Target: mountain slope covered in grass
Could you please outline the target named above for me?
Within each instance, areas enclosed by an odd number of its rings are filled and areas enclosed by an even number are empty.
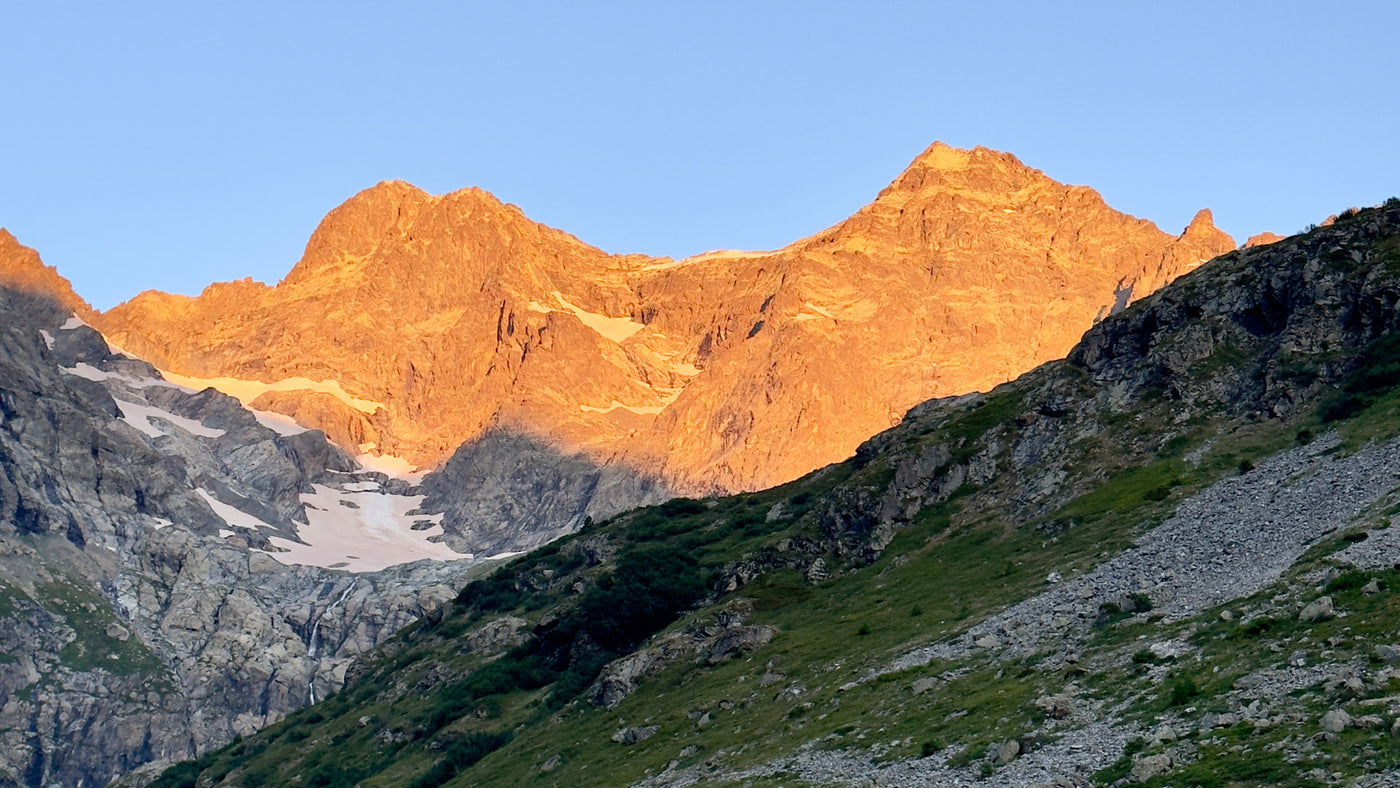
[[[516,785],[861,784],[878,778],[884,784],[1324,784],[1354,777],[1374,785],[1399,768],[1395,616],[1400,610],[1400,530],[1388,527],[1400,500],[1400,202],[1394,201],[1292,239],[1227,254],[1094,327],[1065,361],[1049,363],[987,394],[925,402],[846,460],[776,489],[717,499],[678,500],[624,514],[516,559],[356,663],[342,692],[224,750],[172,768],[157,785]]]

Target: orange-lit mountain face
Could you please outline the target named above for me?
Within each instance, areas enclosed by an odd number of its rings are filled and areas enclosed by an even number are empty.
[[[90,320],[115,344],[173,373],[200,379],[233,378],[217,384],[259,409],[279,411],[320,429],[354,453],[362,444],[420,465],[438,465],[462,444],[495,427],[543,439],[560,450],[658,475],[678,492],[732,491],[773,486],[851,454],[861,441],[898,421],[911,406],[929,398],[987,389],[1066,352],[1097,319],[1235,246],[1203,210],[1179,237],[1112,209],[1092,189],[1059,184],[1007,154],[934,144],[867,207],[835,226],[773,253],[717,252],[681,260],[611,255],[543,225],[476,188],[435,197],[402,182],[386,182],[360,193],[330,213],[311,237],[303,258],[275,288],[248,280],[212,285],[196,298],[149,292]]]

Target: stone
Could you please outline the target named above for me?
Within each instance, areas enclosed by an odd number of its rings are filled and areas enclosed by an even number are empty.
[[[1178,737],[1177,733],[1169,724],[1163,723],[1153,730],[1150,738],[1155,745],[1159,745],[1176,741]]]
[[[1306,622],[1318,622],[1332,619],[1335,615],[1332,598],[1328,596],[1323,596],[1305,606],[1300,612],[1298,616],[1299,621]]]
[[[1131,766],[1128,779],[1133,782],[1145,782],[1159,776],[1169,773],[1174,765],[1172,757],[1166,753],[1153,755],[1143,756],[1136,759]]]
[[[1033,703],[1034,708],[1053,719],[1060,720],[1070,718],[1074,713],[1074,701],[1070,695],[1062,693],[1052,695],[1042,696],[1036,699]]]
[[[611,737],[611,741],[629,746],[648,739],[654,735],[659,729],[658,725],[619,728]]]
[[[987,755],[987,760],[996,766],[1003,766],[1012,762],[1021,754],[1021,746],[1017,740],[1007,740],[990,745]]]
[[[922,694],[936,687],[940,682],[938,678],[929,676],[918,679],[911,684],[911,692],[916,695]]]
[[[730,658],[757,650],[772,640],[777,630],[769,626],[740,626],[728,630],[718,637],[709,648],[706,657],[706,663],[713,665]]]
[[[1324,731],[1332,733],[1340,733],[1353,723],[1352,717],[1345,710],[1339,709],[1331,709],[1323,716],[1320,724]]]

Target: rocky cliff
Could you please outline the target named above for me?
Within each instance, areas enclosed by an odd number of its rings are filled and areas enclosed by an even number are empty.
[[[421,466],[438,466],[462,445],[497,430],[544,443],[557,452],[693,493],[764,489],[849,455],[859,443],[928,398],[986,389],[1066,352],[1089,325],[1234,245],[1202,211],[1179,237],[1113,210],[1091,189],[1060,184],[1005,153],[933,145],[867,207],[838,225],[772,253],[716,252],[682,260],[611,255],[534,221],[476,188],[436,197],[400,182],[382,182],[332,211],[312,236],[302,259],[275,288],[247,280],[211,286],[196,299],[150,292],[93,319],[111,340],[169,372],[211,381],[256,407],[281,412],[324,430],[347,449],[394,455]]]

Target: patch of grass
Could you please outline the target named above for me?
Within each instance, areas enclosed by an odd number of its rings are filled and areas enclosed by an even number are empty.
[[[62,617],[75,633],[75,638],[61,649],[59,656],[63,665],[80,673],[100,668],[118,675],[140,674],[152,677],[165,671],[163,663],[132,633],[124,640],[107,633],[110,625],[122,626],[106,601],[85,587],[65,579],[35,588],[43,606]]]

